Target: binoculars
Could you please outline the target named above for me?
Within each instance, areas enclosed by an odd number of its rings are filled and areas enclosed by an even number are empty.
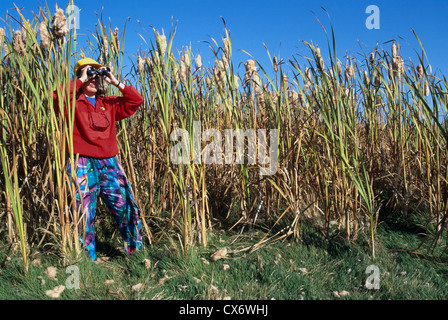
[[[97,69],[90,67],[87,71],[87,76],[90,77],[98,75],[101,76],[107,76],[107,75],[110,71],[110,69],[109,68],[103,69]]]

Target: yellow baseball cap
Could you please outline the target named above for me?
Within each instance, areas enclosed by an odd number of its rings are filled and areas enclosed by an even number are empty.
[[[77,62],[74,68],[75,73],[81,68],[87,65],[90,65],[96,68],[99,68],[103,66],[96,61],[90,58],[85,58],[78,61]]]

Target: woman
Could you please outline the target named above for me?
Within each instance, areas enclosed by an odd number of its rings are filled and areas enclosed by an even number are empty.
[[[94,60],[87,58],[77,62],[75,66],[76,81],[71,81],[69,94],[71,103],[74,92],[76,96],[73,131],[73,145],[74,153],[78,158],[75,169],[77,194],[76,200],[78,211],[82,208],[82,216],[85,222],[85,230],[84,243],[90,257],[94,260],[96,259],[94,222],[98,195],[102,198],[119,227],[126,254],[131,254],[142,248],[142,227],[139,208],[132,194],[131,187],[117,158],[118,150],[115,122],[126,118],[134,114],[143,102],[143,98],[133,86],[119,82],[111,72],[106,72],[102,75],[95,74],[95,72],[108,70]],[[117,87],[123,96],[103,96],[99,94],[101,78],[108,83]],[[57,92],[53,92],[53,99],[56,113],[60,111]],[[67,174],[71,175],[70,162]],[[64,113],[67,117],[67,107]]]

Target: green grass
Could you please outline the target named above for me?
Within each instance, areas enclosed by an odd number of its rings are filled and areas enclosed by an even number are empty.
[[[64,289],[59,300],[116,300],[121,299],[144,300],[213,300],[217,299],[248,300],[348,300],[416,300],[439,300],[448,298],[448,265],[440,255],[428,256],[411,252],[422,242],[420,236],[412,229],[403,229],[400,220],[380,224],[377,234],[378,238],[377,257],[372,259],[367,241],[359,240],[354,244],[337,235],[330,240],[323,239],[320,233],[311,225],[304,225],[301,240],[297,242],[288,239],[266,245],[251,253],[237,252],[241,249],[249,247],[263,234],[255,230],[238,233],[223,232],[210,234],[210,244],[208,248],[192,246],[185,257],[179,244],[175,241],[155,244],[129,258],[120,253],[120,241],[116,235],[106,235],[112,240],[98,244],[98,257],[109,257],[107,261],[94,263],[84,258],[74,263],[80,271],[79,289]],[[28,273],[24,272],[19,252],[6,260],[0,275],[0,299],[15,300],[25,299],[32,300],[50,299],[44,292],[60,285],[66,285],[66,280],[71,275],[58,257],[41,254],[30,258],[30,262],[38,257],[42,262],[41,266],[30,265]],[[376,290],[367,289],[365,285],[368,275],[365,269],[370,265],[378,266],[380,275],[380,288]],[[209,256],[222,246],[228,248],[229,253],[225,259],[212,261]],[[51,280],[44,272],[49,265],[57,268],[57,280]],[[0,252],[0,262],[5,260],[6,248]],[[144,258],[152,261],[148,270],[143,263]],[[141,290],[133,290],[133,286],[142,283]],[[337,297],[343,290],[350,294]],[[113,283],[105,284],[112,279]]]

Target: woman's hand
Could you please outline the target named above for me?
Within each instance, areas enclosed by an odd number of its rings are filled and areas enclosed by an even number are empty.
[[[112,73],[113,72],[109,72],[104,78],[104,80],[110,84],[115,85],[113,86],[118,86],[120,83]],[[105,69],[107,68],[103,67],[99,69]]]
[[[88,81],[87,71],[90,67],[91,66],[86,66],[80,70],[82,70],[82,76],[79,78],[84,84],[87,80]]]

